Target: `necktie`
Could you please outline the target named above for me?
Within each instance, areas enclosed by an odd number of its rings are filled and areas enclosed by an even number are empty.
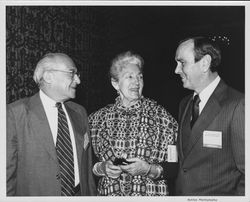
[[[68,125],[65,113],[62,107],[62,103],[57,103],[56,106],[58,109],[58,128],[56,146],[57,157],[59,162],[60,167],[61,181],[61,195],[64,196],[70,196],[75,194],[73,190],[74,186],[74,167],[73,152]]]
[[[199,105],[200,99],[198,94],[197,93],[194,97],[192,105],[192,119],[190,125],[191,127],[191,129],[198,118],[199,114]]]

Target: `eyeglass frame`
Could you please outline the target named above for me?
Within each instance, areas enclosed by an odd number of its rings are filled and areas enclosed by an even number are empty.
[[[79,72],[76,70],[68,70],[70,71],[65,70],[51,69],[47,71],[56,71],[68,73],[71,73],[71,77],[73,80],[76,74],[79,79],[80,77],[80,72]]]

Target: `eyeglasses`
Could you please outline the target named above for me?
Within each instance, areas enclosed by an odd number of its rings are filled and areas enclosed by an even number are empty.
[[[68,70],[62,70],[52,69],[48,71],[56,71],[63,72],[71,74],[71,78],[72,80],[75,76],[76,74],[79,79],[80,77],[80,73],[76,71],[78,70],[72,70],[66,71]]]

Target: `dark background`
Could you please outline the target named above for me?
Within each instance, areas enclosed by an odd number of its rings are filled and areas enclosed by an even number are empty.
[[[6,84],[7,104],[21,98],[32,95],[38,90],[32,78],[35,65],[42,56],[49,52],[63,52],[67,54],[74,60],[81,75],[81,83],[78,88],[76,102],[83,105],[90,113],[114,101],[116,93],[112,87],[108,78],[108,70],[112,59],[118,54],[124,51],[131,50],[142,56],[145,60],[144,71],[144,78],[145,84],[143,94],[147,97],[152,98],[165,107],[177,119],[178,105],[181,99],[190,92],[182,87],[181,79],[174,72],[176,65],[174,58],[178,41],[191,35],[200,35],[219,38],[225,36],[230,40],[228,45],[227,41],[218,40],[222,50],[222,61],[219,74],[228,84],[242,92],[245,92],[245,6],[161,6],[154,6],[6,6]]]

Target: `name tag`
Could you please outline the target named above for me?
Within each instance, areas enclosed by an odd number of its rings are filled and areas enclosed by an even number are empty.
[[[168,162],[178,162],[178,157],[176,145],[168,145]]]
[[[84,144],[83,142],[84,146],[84,150],[86,150],[89,144],[89,139],[87,131],[84,135]]]
[[[220,148],[221,150],[222,146],[222,132],[220,131],[204,131],[203,134],[203,147],[214,148]]]

